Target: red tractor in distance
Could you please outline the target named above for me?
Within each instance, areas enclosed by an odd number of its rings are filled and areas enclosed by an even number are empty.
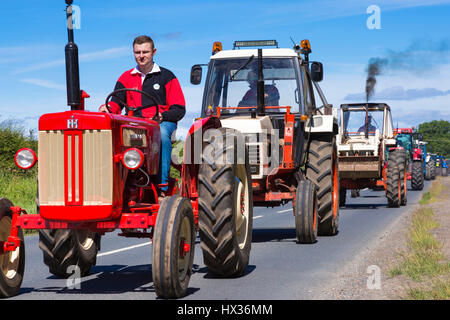
[[[152,275],[156,294],[163,298],[179,298],[186,294],[192,272],[199,209],[209,205],[210,199],[198,190],[199,180],[218,181],[227,189],[211,206],[222,209],[223,218],[215,222],[215,227],[228,236],[213,253],[220,257],[209,268],[212,273],[219,276],[238,276],[244,273],[248,264],[250,251],[252,210],[250,174],[247,159],[232,163],[223,164],[218,157],[209,157],[203,153],[201,145],[189,137],[203,133],[206,129],[218,129],[220,124],[212,119],[199,122],[191,129],[185,147],[197,150],[196,157],[206,158],[208,162],[194,161],[187,154],[181,167],[181,191],[175,179],[169,179],[167,196],[158,204],[158,179],[160,140],[159,118],[145,119],[133,116],[134,112],[149,107],[158,108],[156,101],[147,93],[139,91],[154,101],[154,105],[132,108],[123,103],[128,115],[84,111],[84,99],[90,97],[79,88],[78,51],[73,39],[73,30],[69,26],[66,53],[67,98],[71,111],[47,114],[39,118],[38,149],[39,160],[38,177],[37,214],[28,214],[22,209],[2,200],[0,204],[0,297],[10,297],[19,293],[24,273],[25,261],[25,244],[22,229],[39,229],[39,246],[43,253],[44,262],[52,274],[64,278],[71,276],[68,272],[78,267],[82,277],[88,275],[96,260],[102,234],[120,229],[120,236],[152,239]],[[21,149],[16,153],[15,160],[18,167],[25,170],[33,167],[38,161],[36,153],[29,149]],[[68,22],[72,21],[72,0],[66,0]],[[116,94],[117,90],[108,95],[105,104]],[[134,89],[120,89],[127,91],[138,91]]]
[[[414,136],[414,128],[396,128],[395,131],[396,135],[397,147],[401,147],[406,151],[407,169],[407,180],[411,180],[411,188],[414,190],[422,190],[424,185],[424,178],[423,161],[422,152],[420,148],[415,145]]]

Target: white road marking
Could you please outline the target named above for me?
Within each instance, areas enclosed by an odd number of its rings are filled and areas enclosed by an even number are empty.
[[[106,252],[98,254],[97,257],[99,257],[104,256],[121,252],[133,249],[140,247],[141,247],[152,244],[150,243],[152,242],[148,242],[144,243],[136,245],[123,248]]]
[[[291,209],[293,208],[279,211],[276,212],[279,213],[290,212],[294,209]]]
[[[146,242],[148,243],[144,243],[127,247],[110,251],[98,254],[97,257],[99,257],[113,254],[125,251],[130,250],[148,245],[152,244],[150,243],[152,242]],[[264,216],[260,215],[258,216],[254,216],[253,219],[257,219],[262,217]]]

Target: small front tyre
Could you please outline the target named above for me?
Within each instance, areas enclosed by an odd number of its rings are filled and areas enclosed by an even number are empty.
[[[301,180],[298,184],[295,201],[294,211],[296,230],[297,239],[299,243],[308,244],[316,242],[318,231],[318,218],[317,213],[318,205],[316,187],[314,183],[308,180]]]
[[[158,297],[167,299],[180,298],[186,295],[192,271],[196,233],[195,231],[194,218],[192,206],[189,200],[180,196],[176,195],[174,196],[165,198],[161,204],[156,221],[153,239],[152,268],[152,273],[156,294]]]
[[[14,251],[4,253],[0,255],[0,297],[5,298],[17,295],[20,289],[22,282],[24,273],[25,261],[25,249],[23,231],[19,229],[20,246]],[[0,198],[0,242],[7,241],[8,237],[11,233],[12,215],[10,208],[13,204],[7,198]]]

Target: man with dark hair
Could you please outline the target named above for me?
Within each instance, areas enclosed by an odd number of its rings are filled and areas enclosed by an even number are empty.
[[[133,40],[133,46],[134,56],[137,63],[136,67],[123,73],[118,80],[115,86],[114,90],[125,88],[136,89],[143,91],[155,98],[159,108],[159,112],[161,135],[160,182],[163,186],[168,183],[169,172],[170,168],[172,147],[171,137],[177,127],[177,122],[183,118],[185,114],[185,99],[180,85],[178,80],[172,72],[154,63],[153,58],[156,53],[153,40],[147,36],[139,36]],[[130,91],[126,92],[119,92],[116,97],[112,97],[111,102],[108,103],[110,110],[107,109],[105,105],[99,106],[99,111],[104,112],[110,112],[120,114],[123,107],[120,101],[122,101],[131,107],[149,106],[154,104],[153,100],[137,92]],[[153,119],[156,113],[156,107],[150,107],[134,113],[135,116]],[[160,188],[161,194],[161,198],[167,190],[167,185]]]

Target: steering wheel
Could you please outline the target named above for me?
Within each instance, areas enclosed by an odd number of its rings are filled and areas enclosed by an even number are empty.
[[[155,116],[151,119],[157,121],[158,123],[160,122],[159,113],[159,106],[155,98],[153,97],[149,94],[143,91],[137,89],[123,88],[122,89],[118,89],[110,93],[107,97],[105,101],[105,105],[110,111],[110,108],[108,104],[109,101],[113,96],[117,98],[121,104],[125,107],[127,111],[132,111],[133,113],[150,107],[156,106],[156,111]],[[149,105],[133,108],[135,107],[131,107],[119,98],[117,94],[121,92],[126,92],[128,91],[137,92],[147,97],[152,100],[153,103]]]

